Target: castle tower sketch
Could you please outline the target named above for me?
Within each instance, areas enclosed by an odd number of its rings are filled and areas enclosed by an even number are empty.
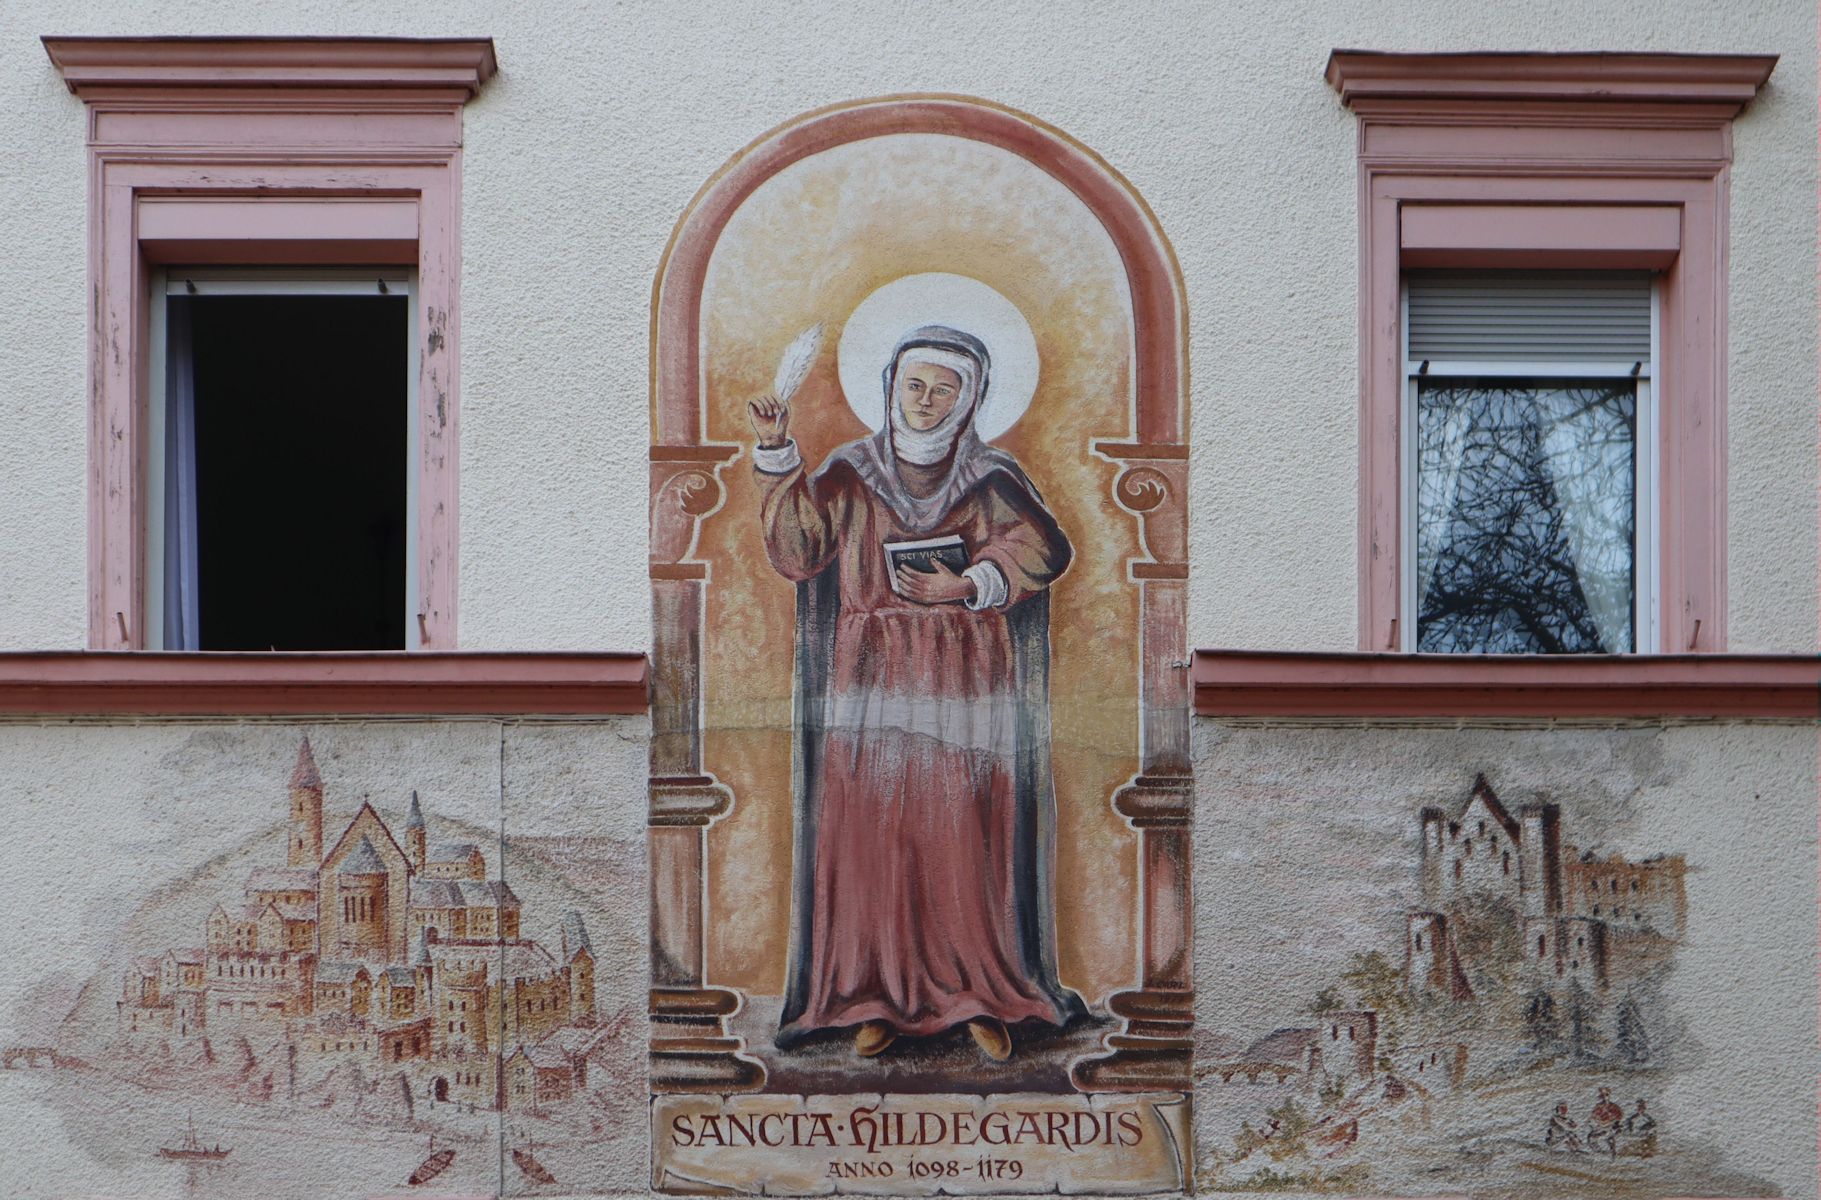
[[[521,902],[507,882],[487,878],[484,856],[475,843],[430,843],[421,804],[413,792],[402,847],[380,814],[366,802],[323,853],[323,783],[306,736],[289,782],[289,821],[286,866],[256,867],[247,877],[241,902],[219,904],[208,918],[201,947],[172,948],[142,960],[127,976],[118,1006],[120,1038],[133,1050],[162,1052],[221,1033],[255,1032],[277,1036],[285,1050],[285,1080],[267,1077],[266,1086],[296,1088],[329,1083],[339,1075],[395,1075],[414,1099],[496,1109],[559,1103],[587,1084],[587,1050],[595,1038],[594,955],[581,913],[564,913],[562,943],[554,950],[520,935]]]
[[[201,1172],[191,1184],[211,1194],[315,1195],[357,1161],[375,1189],[430,1181],[464,1190],[508,1184],[533,1188],[557,1171],[571,1184],[615,1145],[614,1098],[637,1072],[623,1036],[632,1014],[596,998],[600,950],[590,930],[602,889],[615,887],[612,849],[599,839],[520,837],[508,842],[481,826],[435,817],[417,791],[402,787],[389,815],[362,796],[351,814],[336,815],[310,738],[299,739],[288,779],[276,772],[270,824],[204,863],[172,863],[177,877],[154,888],[118,939],[119,953],[76,993],[45,1052],[44,1100],[86,1144],[108,1148],[110,1177],[128,1190],[168,1186],[157,1170]],[[503,877],[509,867],[530,902]]]
[[[1324,977],[1305,972],[1294,993],[1258,1009],[1291,1017],[1276,1027],[1217,1027],[1203,1037],[1197,1057],[1214,1138],[1201,1169],[1218,1190],[1456,1194],[1467,1164],[1487,1189],[1518,1195],[1603,1194],[1682,1195],[1694,1180],[1729,1195],[1764,1194],[1762,1183],[1726,1172],[1700,1136],[1678,1129],[1673,1085],[1703,1060],[1668,1002],[1665,984],[1687,935],[1686,859],[1677,853],[1631,856],[1597,849],[1600,826],[1567,797],[1508,805],[1481,773],[1453,804],[1410,806],[1403,833],[1364,837],[1350,826],[1351,860],[1374,865],[1402,860],[1405,885],[1361,922],[1385,931],[1382,940],[1325,951],[1323,960],[1344,964]],[[1279,986],[1276,962],[1257,961],[1259,983]]]

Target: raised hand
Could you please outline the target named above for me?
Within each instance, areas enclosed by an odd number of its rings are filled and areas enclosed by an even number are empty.
[[[969,600],[975,593],[975,585],[972,580],[951,570],[940,560],[932,561],[933,572],[923,572],[902,565],[896,570],[897,589],[902,595],[916,603],[931,605]]]
[[[749,401],[749,417],[758,439],[759,446],[766,449],[777,449],[785,445],[788,439],[788,428],[790,417],[790,405],[769,393]]]

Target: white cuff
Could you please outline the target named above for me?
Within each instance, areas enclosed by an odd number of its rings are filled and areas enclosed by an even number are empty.
[[[989,560],[980,560],[962,571],[964,577],[969,579],[975,584],[975,595],[965,602],[968,609],[977,611],[1002,605],[1009,596],[1009,588],[1002,573],[995,563]]]
[[[761,445],[755,445],[753,453],[753,461],[756,468],[762,472],[772,474],[785,474],[797,468],[802,461],[796,444],[793,439],[787,441],[783,446],[775,448],[767,448]]]

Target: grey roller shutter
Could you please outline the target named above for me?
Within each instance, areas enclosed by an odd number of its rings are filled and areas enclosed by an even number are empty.
[[[1650,359],[1651,274],[1643,272],[1436,272],[1408,274],[1410,360],[1477,361],[1546,361],[1633,362]]]

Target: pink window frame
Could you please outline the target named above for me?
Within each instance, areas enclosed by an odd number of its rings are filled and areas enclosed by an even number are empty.
[[[1725,650],[1727,637],[1726,500],[1727,193],[1732,152],[1731,122],[1768,78],[1775,56],[1628,54],[1397,54],[1335,50],[1326,77],[1358,118],[1360,269],[1359,649],[1396,650],[1401,643],[1402,492],[1400,443],[1404,389],[1400,280],[1406,266],[1587,266],[1660,268],[1657,399],[1659,648],[1664,653]],[[1447,207],[1427,220],[1406,245],[1404,215],[1414,205]],[[1670,219],[1672,214],[1677,244],[1664,244]],[[1613,237],[1603,248],[1588,243],[1601,233]]]
[[[86,105],[89,158],[89,648],[145,649],[149,277],[156,262],[373,265],[407,263],[417,268],[418,394],[417,631],[407,642],[416,650],[448,650],[456,646],[459,218],[462,107],[497,69],[490,39],[44,38],[44,46],[69,87]]]

